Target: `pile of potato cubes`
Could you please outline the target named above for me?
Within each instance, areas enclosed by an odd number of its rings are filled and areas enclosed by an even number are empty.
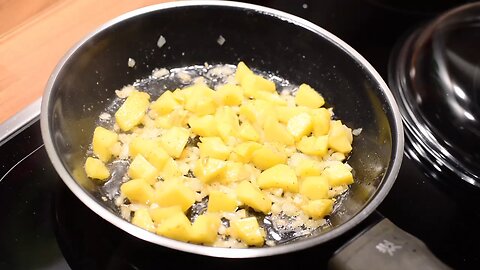
[[[333,120],[332,110],[324,107],[324,97],[307,84],[301,84],[294,93],[279,92],[274,82],[254,72],[243,62],[239,62],[234,75],[235,83],[228,83],[212,89],[205,84],[199,83],[165,92],[152,102],[149,94],[136,90],[131,91],[115,114],[117,129],[108,129],[98,126],[94,131],[92,145],[93,154],[86,159],[85,170],[88,177],[106,182],[111,176],[110,163],[121,158],[130,160],[126,180],[121,186],[120,193],[125,199],[125,204],[133,206],[131,223],[162,236],[182,241],[206,245],[221,246],[221,242],[234,239],[246,247],[265,245],[266,233],[259,223],[255,214],[303,216],[315,220],[322,219],[331,214],[337,193],[333,190],[344,190],[354,181],[351,168],[345,161],[352,149],[352,131],[340,120]],[[205,210],[191,220],[186,216],[193,205],[209,198]],[[281,204],[287,199],[296,211],[288,211]],[[194,137],[199,143],[190,143]]]

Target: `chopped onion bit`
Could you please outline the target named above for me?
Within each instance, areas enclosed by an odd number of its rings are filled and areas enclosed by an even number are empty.
[[[221,35],[220,35],[217,40],[217,43],[221,46],[225,43],[226,39]]]
[[[163,34],[162,36],[161,34],[157,42],[157,45],[160,49],[161,48],[166,44],[166,40],[164,36],[163,38]]]
[[[128,58],[128,67],[132,67],[131,68],[135,66],[136,63],[134,59],[130,58]]]

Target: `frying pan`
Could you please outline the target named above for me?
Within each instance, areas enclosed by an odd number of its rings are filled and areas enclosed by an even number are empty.
[[[150,6],[127,13],[108,22],[76,44],[57,65],[46,86],[41,106],[41,130],[46,149],[52,164],[67,186],[86,206],[106,220],[130,234],[147,241],[170,248],[203,255],[234,258],[258,257],[276,255],[320,245],[347,232],[369,216],[383,200],[394,183],[402,162],[404,142],[402,120],[394,98],[384,81],[369,63],[351,47],[331,33],[305,20],[283,12],[260,6],[230,1],[181,1]],[[202,64],[236,64],[240,60],[246,61],[254,69],[271,72],[296,84],[307,82],[321,93],[333,107],[337,117],[350,127],[363,129],[361,134],[354,139],[352,153],[348,161],[354,171],[355,183],[330,218],[332,228],[314,233],[309,236],[272,247],[250,248],[220,248],[203,246],[177,241],[156,235],[133,225],[121,217],[112,200],[105,200],[103,187],[95,184],[86,177],[83,168],[87,152],[98,117],[115,96],[115,90],[151,74],[154,68],[172,68]],[[159,47],[157,42],[161,35],[166,43]],[[137,63],[132,67],[127,64],[129,57]],[[218,43],[219,37],[224,39],[224,43]]]

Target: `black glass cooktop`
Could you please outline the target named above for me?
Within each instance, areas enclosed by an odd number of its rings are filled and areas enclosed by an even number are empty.
[[[409,151],[411,142],[407,141],[406,152],[400,173],[391,191],[375,213],[349,232],[323,245],[305,250],[279,256],[253,259],[224,259],[188,254],[147,243],[129,235],[102,219],[84,205],[68,190],[51,165],[42,143],[38,116],[0,143],[1,162],[0,171],[0,205],[3,210],[0,220],[0,269],[159,269],[169,267],[186,267],[235,269],[254,268],[297,268],[314,264],[317,269],[326,269],[328,260],[335,251],[369,225],[384,216],[406,231],[421,239],[440,260],[455,269],[480,269],[480,189],[451,177],[430,177],[428,166],[422,166],[414,151]],[[446,9],[461,3],[461,1],[439,1],[432,7],[417,1],[385,1],[379,0],[359,1],[294,1],[281,1],[251,1],[299,15],[323,27],[341,38],[361,53],[386,79],[389,57],[393,47],[407,33]]]

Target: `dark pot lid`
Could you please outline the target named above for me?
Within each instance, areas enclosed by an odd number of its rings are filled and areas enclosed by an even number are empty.
[[[416,157],[423,162],[428,162],[436,175],[454,175],[480,188],[480,3],[473,3],[460,6],[441,15],[434,20],[410,34],[393,53],[390,63],[389,78],[390,87],[393,91],[402,112],[406,128],[406,135],[409,140]]]

